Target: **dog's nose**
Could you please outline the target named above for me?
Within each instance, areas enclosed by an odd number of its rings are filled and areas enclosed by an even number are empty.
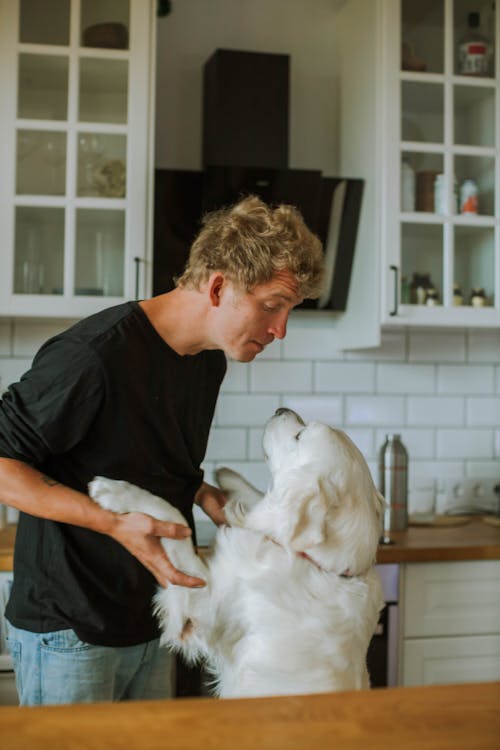
[[[280,407],[275,411],[275,415],[273,415],[277,417],[279,416],[286,415],[293,416],[299,423],[303,425],[305,424],[301,417],[294,411],[288,408]]]
[[[291,413],[289,412],[292,411],[286,408],[281,407],[275,410],[275,416],[280,416],[287,413]]]

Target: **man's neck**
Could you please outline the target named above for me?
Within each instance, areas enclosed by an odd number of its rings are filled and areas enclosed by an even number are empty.
[[[177,288],[169,292],[143,301],[139,303],[141,307],[151,324],[164,341],[180,356],[196,354],[211,347],[205,336],[207,311],[205,307],[206,303],[204,296],[195,290]]]

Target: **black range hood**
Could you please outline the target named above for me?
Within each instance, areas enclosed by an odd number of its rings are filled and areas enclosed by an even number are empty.
[[[157,169],[155,175],[154,245],[153,294],[173,289],[173,278],[181,273],[187,259],[190,245],[199,230],[201,217],[205,212],[230,205],[252,193],[271,205],[290,203],[300,210],[308,227],[321,239],[325,250],[326,284],[320,300],[306,300],[300,307],[341,311],[346,310],[363,190],[363,180],[325,176],[318,170],[288,169],[288,94],[289,56],[218,49],[207,62],[204,71],[203,171]]]

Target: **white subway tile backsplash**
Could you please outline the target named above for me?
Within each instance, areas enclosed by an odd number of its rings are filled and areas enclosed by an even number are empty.
[[[302,396],[290,396],[284,395],[282,406],[295,410],[306,422],[313,421],[319,421],[330,425],[334,427],[341,427],[343,422],[342,413],[342,397]]]
[[[276,340],[251,364],[230,361],[219,399],[204,464],[207,481],[211,481],[216,465],[231,465],[264,491],[270,476],[263,458],[262,435],[265,424],[278,406],[293,408],[307,421],[321,421],[346,430],[365,457],[377,483],[378,450],[388,432],[400,433],[410,456],[410,484],[423,476],[451,478],[482,476],[500,479],[500,334],[497,330],[445,331],[384,331],[380,348],[343,352],[336,349],[335,321],[329,316],[300,311],[290,319],[287,337],[282,341]],[[71,325],[73,320],[0,320],[0,392],[29,369],[33,355],[48,338]]]
[[[443,332],[430,331],[426,332],[409,332],[409,361],[455,362],[461,362],[465,361],[466,355],[466,336],[464,332],[449,331]]]
[[[253,394],[240,395],[222,394],[219,398],[216,410],[215,426],[238,426],[242,427],[251,426],[263,426],[267,420],[280,405],[278,396],[264,395],[251,395]]]
[[[315,366],[314,386],[314,390],[319,393],[339,393],[354,392],[373,393],[375,384],[375,365],[372,363],[356,362],[358,363],[346,362],[334,362],[330,363],[322,362],[317,362]]]
[[[248,458],[251,460],[255,460],[260,461],[264,460],[264,453],[262,443],[264,424],[262,427],[254,428],[250,428],[248,431]]]
[[[246,364],[230,360],[227,364],[227,371],[221,389],[221,393],[238,392],[247,392],[249,389],[249,368]]]
[[[389,423],[402,424],[404,421],[404,401],[403,397],[397,396],[382,396],[375,395],[371,396],[346,396],[345,419],[345,425],[371,425],[376,426],[382,423]]]
[[[435,456],[435,437],[433,429],[404,427],[390,427],[377,429],[375,434],[377,450],[384,444],[386,434],[396,433],[401,435],[401,439],[408,452],[410,460],[421,459],[433,459]]]
[[[354,350],[346,352],[346,359],[351,360],[357,360],[362,359],[376,362],[384,360],[403,361],[406,359],[406,340],[404,332],[390,332],[384,331],[382,335],[381,346],[375,349],[364,349]]]
[[[16,359],[0,359],[0,395],[11,384],[18,381],[23,374],[31,367],[31,358],[18,358]]]
[[[380,489],[379,484],[379,466],[377,460],[373,460],[367,459],[367,463],[372,479],[376,487]]]
[[[474,329],[468,332],[468,361],[473,362],[481,362],[500,363],[500,332],[496,330],[491,331],[486,329],[486,331]]]
[[[245,460],[247,452],[246,428],[229,428],[215,427],[211,430],[206,455],[206,460],[212,460],[216,461],[233,459],[234,460]]]
[[[11,332],[12,328],[10,323],[6,321],[0,321],[0,356],[11,356]]]
[[[44,343],[50,338],[65,330],[76,321],[70,320],[42,321],[31,321],[17,320],[14,325],[13,350],[14,356],[33,357],[40,347]]]
[[[500,483],[500,466],[498,460],[493,460],[489,461],[465,461],[466,471],[466,476],[473,478],[491,479],[496,480]]]
[[[437,365],[437,371],[438,393],[453,394],[485,394],[494,393],[495,387],[495,374],[493,365]]]
[[[283,361],[279,362],[256,360],[250,366],[250,377],[251,391],[257,393],[283,393],[285,390],[289,392],[312,392],[312,364],[308,362]]]
[[[266,359],[279,360],[282,358],[283,346],[283,341],[279,339],[275,339],[273,342],[266,346],[263,352],[258,355],[259,359]]]
[[[432,396],[428,397],[422,396],[412,396],[408,398],[407,424],[412,425],[420,425],[434,427],[443,426],[464,425],[464,400],[458,397]]]
[[[324,318],[320,317],[316,314],[309,314],[302,310],[292,314],[289,322],[287,334],[283,342],[283,356],[285,360],[294,359],[317,360],[340,360],[344,359],[343,352],[336,348],[335,324],[330,317]]]
[[[374,438],[372,429],[355,428],[347,428],[345,431],[363,455],[366,460],[372,459],[375,457],[374,446]]]
[[[472,429],[438,429],[436,437],[436,454],[438,458],[448,459],[453,458],[466,460],[469,459],[491,459],[493,456],[493,430],[488,430]]]
[[[492,398],[470,397],[466,399],[466,422],[467,426],[488,426],[495,427],[500,425],[500,397]]]
[[[403,394],[420,393],[431,393],[435,392],[435,369],[434,365],[426,365],[402,363],[392,363],[390,364],[382,363],[377,365],[376,376],[376,389],[378,393],[399,393]]]
[[[465,476],[465,466],[463,461],[457,460],[410,461],[408,479],[410,486],[414,486],[423,477],[430,477],[444,479],[460,478]]]

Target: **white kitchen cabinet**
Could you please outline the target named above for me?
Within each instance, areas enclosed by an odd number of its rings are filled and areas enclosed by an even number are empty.
[[[346,0],[337,12],[340,78],[340,173],[365,178],[366,184],[353,280],[353,296],[359,309],[358,320],[374,343],[378,343],[381,326],[492,327],[500,325],[500,82],[499,21],[494,12],[494,4],[485,0]],[[459,74],[458,45],[466,31],[470,11],[479,13],[481,31],[489,36],[491,50],[485,75],[476,76]],[[478,191],[477,214],[463,213],[455,197],[467,178],[475,181]],[[484,299],[477,293],[471,305],[472,289],[484,289]],[[453,293],[457,284],[464,302],[458,306],[460,295]]]
[[[81,317],[134,296],[144,296],[150,292],[153,91],[155,2],[147,0],[0,0],[0,93],[2,98],[0,156],[2,175],[0,182],[0,315]]]
[[[12,582],[12,572],[0,572],[0,706],[7,705],[18,705],[18,700],[12,658],[8,650],[6,642],[6,622],[4,616],[4,611],[9,595]]]
[[[404,686],[500,680],[500,561],[475,561],[407,564],[403,567],[401,601],[401,666],[400,683]]]
[[[500,680],[500,635],[494,636],[477,636],[419,639],[404,641],[402,686],[414,686],[496,681]]]

